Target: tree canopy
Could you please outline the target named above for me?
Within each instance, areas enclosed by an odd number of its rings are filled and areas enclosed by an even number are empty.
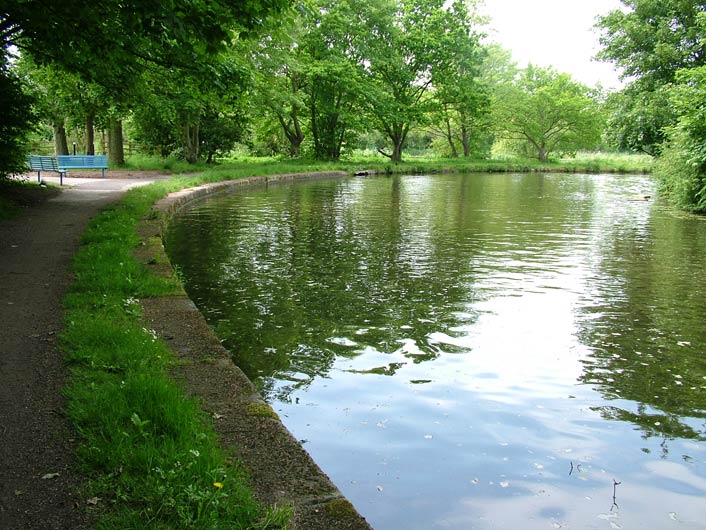
[[[667,106],[669,99],[664,93],[664,89],[673,83],[679,70],[698,67],[706,63],[706,16],[703,2],[691,0],[621,0],[626,8],[614,10],[599,19],[597,26],[602,31],[601,42],[603,48],[597,57],[615,63],[630,81],[623,98],[614,101],[615,119],[610,129],[617,131],[618,147],[657,155],[665,138],[666,128],[674,124],[676,117]]]
[[[251,152],[336,159],[363,145],[399,163],[405,149],[422,147],[457,156],[487,156],[496,137],[512,138],[523,155],[534,142],[533,155],[540,158],[593,145],[597,125],[596,95],[563,75],[530,67],[522,76],[502,49],[483,43],[483,19],[478,15],[477,0],[301,0],[290,10],[288,0],[265,0],[234,3],[227,0],[111,1],[82,5],[73,0],[39,9],[39,2],[0,0],[0,35],[5,75],[13,75],[19,89],[35,98],[30,118],[29,99],[15,99],[25,114],[24,126],[41,119],[45,136],[54,135],[56,154],[67,152],[67,135],[91,153],[95,127],[107,140],[112,166],[123,162],[123,121],[126,134],[149,152],[182,157],[187,161],[210,160],[232,149],[236,141],[249,145]],[[541,132],[518,132],[520,111],[536,120],[536,112],[552,113],[552,126]],[[541,75],[550,79],[540,88]]]
[[[601,116],[595,98],[592,98],[588,88],[572,80],[568,74],[560,74],[553,70],[541,68],[530,65],[521,75],[516,83],[506,85],[500,89],[496,99],[494,120],[498,135],[525,148],[541,161],[547,160],[552,153],[561,152],[574,152],[579,149],[589,149],[595,146],[602,132]]]
[[[0,0],[0,100],[12,102],[14,124],[8,132],[18,148],[12,155],[0,152],[0,173],[5,174],[17,170],[16,160],[23,158],[21,140],[32,124],[28,98],[17,96],[21,86],[10,68],[13,50],[30,57],[39,65],[55,65],[90,82],[95,82],[107,88],[106,97],[116,101],[126,99],[144,72],[154,66],[203,76],[212,73],[215,59],[235,38],[264,29],[269,15],[285,9],[289,4],[288,0],[250,0],[242,2],[230,2],[226,0],[175,0],[168,2],[153,0],[109,0],[88,3],[76,0],[53,2]]]
[[[31,54],[39,64],[57,63],[83,76],[118,88],[125,76],[133,74],[147,63],[196,69],[202,61],[223,50],[237,35],[263,28],[267,16],[286,7],[289,0],[251,0],[235,2],[224,0],[174,0],[167,2],[156,0],[104,0],[100,2],[85,2],[81,0],[65,0],[55,2],[0,0],[0,33],[4,46],[13,45]]]

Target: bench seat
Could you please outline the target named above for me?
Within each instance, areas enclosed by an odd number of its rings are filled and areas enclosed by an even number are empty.
[[[27,158],[28,167],[33,171],[37,171],[38,182],[41,182],[41,171],[50,171],[59,173],[60,177],[60,185],[63,185],[63,178],[66,173],[66,169],[60,167],[56,158],[52,156],[36,155],[29,155]]]
[[[105,171],[108,167],[106,155],[58,155],[57,158],[59,168],[64,170],[73,169],[102,169],[102,176],[105,177]]]

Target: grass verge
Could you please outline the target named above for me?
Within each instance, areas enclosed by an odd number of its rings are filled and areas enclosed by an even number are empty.
[[[406,157],[404,161],[398,164],[393,164],[381,156],[354,155],[339,161],[324,162],[301,159],[296,160],[262,157],[251,157],[241,156],[237,158],[220,160],[218,164],[191,166],[173,161],[148,157],[138,157],[128,160],[128,168],[161,169],[176,173],[184,173],[197,170],[207,173],[222,173],[239,172],[256,166],[264,171],[274,168],[282,172],[296,172],[326,170],[343,170],[347,171],[372,170],[385,173],[408,174],[452,172],[558,172],[581,173],[648,173],[652,170],[653,158],[646,155],[610,153],[578,153],[575,157],[541,162],[535,159],[512,157],[493,159],[442,158],[433,156],[423,157]]]
[[[246,474],[219,446],[208,418],[195,400],[189,399],[169,375],[169,369],[175,362],[169,349],[140,323],[140,298],[182,293],[177,280],[164,280],[153,275],[133,257],[133,251],[139,240],[135,231],[139,220],[148,215],[152,204],[170,191],[202,182],[200,178],[176,179],[133,190],[118,204],[106,210],[94,219],[83,237],[82,244],[74,260],[75,283],[65,299],[66,323],[61,342],[71,371],[71,382],[66,390],[69,416],[82,438],[78,457],[89,480],[85,494],[98,518],[97,526],[104,529],[123,528],[265,529],[286,527],[289,511],[264,507],[254,501]]]

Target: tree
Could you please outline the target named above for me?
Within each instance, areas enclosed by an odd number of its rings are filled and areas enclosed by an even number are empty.
[[[624,93],[624,99],[613,119],[617,124],[618,137],[623,130],[631,133],[622,136],[634,140],[629,144],[660,155],[657,167],[663,190],[678,206],[702,212],[706,211],[706,139],[705,114],[706,94],[702,88],[706,78],[706,5],[692,0],[622,0],[628,11],[616,10],[601,18],[598,24],[603,30],[601,58],[614,62],[634,79]]]
[[[243,34],[262,28],[268,16],[287,7],[289,0],[250,0],[239,2],[224,0],[195,1],[179,0],[164,2],[157,0],[104,0],[100,2],[85,2],[81,0],[64,0],[56,2],[0,0],[0,27],[5,47],[11,44],[30,53],[38,63],[60,63],[69,70],[118,90],[149,64],[158,65],[194,71],[228,46],[236,35]]]
[[[518,81],[501,89],[494,102],[494,114],[493,118],[498,136],[517,143],[531,152],[541,161],[546,161],[553,152],[573,152],[578,149],[594,147],[600,137],[602,122],[597,102],[592,96],[587,87],[572,80],[568,74],[561,74],[551,69],[540,68],[529,65],[524,71]]]
[[[205,156],[210,162],[218,151],[229,150],[242,135],[242,128],[245,123],[243,95],[246,91],[248,73],[238,55],[238,48],[234,46],[227,56],[223,56],[218,63],[213,65],[212,75],[205,79],[177,70],[153,67],[144,73],[135,93],[137,99],[133,101],[131,126],[138,141],[164,156],[174,154],[192,164]]]
[[[599,58],[613,62],[622,69],[627,77],[637,78],[649,89],[674,81],[677,70],[696,67],[706,64],[706,50],[704,46],[704,2],[692,0],[621,0],[626,9],[617,9],[600,18],[597,25],[602,31],[601,42],[603,48],[599,54]]]
[[[620,91],[608,95],[605,106],[607,118],[606,129],[606,139],[609,145],[615,149],[632,152],[643,152],[652,156],[658,155],[664,140],[664,129],[674,122],[675,116],[670,102],[667,86],[659,87],[652,91],[640,91],[638,84],[633,84]]]
[[[326,160],[336,160],[340,157],[345,140],[354,128],[359,118],[360,84],[360,67],[364,59],[355,43],[364,30],[360,18],[366,11],[368,2],[357,0],[316,0],[310,4],[305,19],[305,34],[301,40],[302,52],[302,67],[306,80],[306,101],[310,116],[310,126],[315,158]]]
[[[303,68],[303,51],[300,40],[304,31],[303,15],[301,14],[279,31],[273,31],[259,42],[252,53],[255,66],[255,87],[253,91],[253,99],[260,110],[258,124],[261,130],[271,130],[275,127],[280,127],[289,145],[289,153],[291,157],[299,157],[302,144],[305,138],[303,120],[307,111],[305,102],[307,81]]]
[[[463,62],[457,58],[468,47],[456,48],[461,36],[470,44],[478,38],[472,32],[473,19],[468,15],[468,6],[463,2],[454,2],[449,5],[444,0],[404,0],[396,4],[387,0],[379,0],[371,3],[365,15],[365,37],[362,41],[365,72],[365,94],[369,111],[387,137],[391,148],[388,152],[381,147],[378,151],[395,162],[401,161],[404,144],[411,127],[425,123],[433,101],[427,96],[432,85],[435,70],[440,76],[453,70],[452,63],[456,58],[458,66]]]
[[[703,3],[692,0],[621,0],[626,9],[617,9],[600,18],[597,25],[602,31],[601,42],[603,46],[598,58],[614,63],[623,70],[625,77],[632,80],[625,90],[625,97],[621,98],[613,118],[609,122],[618,146],[658,155],[660,144],[664,141],[667,128],[675,124],[676,117],[665,105],[668,100],[663,90],[674,82],[677,70],[688,68],[695,68],[706,64],[706,50],[704,38],[706,27],[706,16]]]
[[[298,156],[306,135],[310,140],[309,144],[316,159],[338,159],[346,144],[350,143],[361,121],[361,70],[364,59],[358,44],[365,32],[364,20],[370,0],[307,0],[300,4],[297,18],[284,28],[267,36],[256,51],[255,60],[258,70],[258,99],[268,115],[279,124],[290,145],[290,155]]]
[[[59,2],[0,0],[0,63],[4,74],[7,70],[9,49],[16,48],[23,54],[28,54],[40,65],[55,64],[87,81],[93,81],[106,88],[112,104],[124,104],[142,73],[151,65],[190,73],[208,79],[215,59],[237,37],[262,30],[269,16],[286,8],[290,0],[250,0],[239,2],[224,0],[195,1],[181,0],[166,2],[155,0],[106,0],[99,2],[85,2],[81,0],[63,0]],[[18,85],[12,82],[2,82],[0,100],[28,104],[26,98],[16,97]],[[6,172],[11,166],[0,158],[0,172]],[[115,120],[112,138],[117,141],[120,135]],[[14,131],[16,144],[25,132]]]
[[[27,136],[31,130],[35,118],[31,110],[32,98],[26,94],[20,79],[10,67],[5,50],[0,49],[0,107],[2,111],[2,119],[0,119],[0,178],[4,178],[11,174],[21,172],[26,169],[25,156],[25,145]]]
[[[474,23],[483,21],[469,11],[468,3],[454,2],[449,8],[456,21],[447,28],[447,32],[439,43],[438,52],[444,59],[433,62],[431,71],[434,96],[437,104],[437,115],[440,120],[440,130],[448,143],[452,156],[457,156],[457,143],[461,146],[464,157],[470,157],[473,142],[478,140],[488,125],[485,119],[490,103],[487,88],[481,81],[481,68],[485,55],[485,49],[479,44],[479,35],[473,31]]]
[[[69,73],[57,65],[39,66],[26,55],[15,62],[16,69],[26,82],[27,89],[35,101],[34,106],[37,116],[52,127],[56,154],[69,154],[66,131],[67,125],[81,130],[85,154],[95,154],[94,143],[94,123],[99,114],[104,111],[105,91],[98,85],[83,81],[79,76]]]

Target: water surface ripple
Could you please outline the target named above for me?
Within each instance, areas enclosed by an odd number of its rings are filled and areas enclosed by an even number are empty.
[[[168,253],[184,275],[187,290],[241,366],[320,465],[377,530],[603,528],[706,528],[706,281],[706,224],[702,218],[678,214],[638,196],[654,192],[647,176],[525,175],[457,175],[360,178],[272,187],[209,198],[180,213],[168,229]]]

